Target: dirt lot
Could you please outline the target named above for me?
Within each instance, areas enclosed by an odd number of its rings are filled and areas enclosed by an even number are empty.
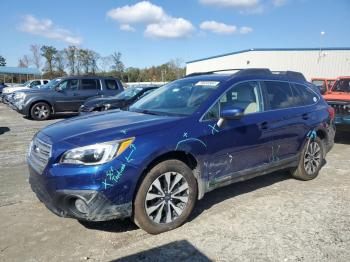
[[[280,172],[222,188],[208,194],[199,202],[190,222],[179,228],[170,232],[155,236],[150,235],[139,229],[129,220],[82,225],[76,220],[59,218],[46,209],[36,198],[28,186],[25,154],[29,142],[36,131],[48,124],[62,119],[57,119],[44,122],[37,122],[26,119],[0,103],[0,261],[7,261],[120,261],[166,261],[288,261],[350,261],[350,133],[338,133],[336,145],[327,157],[327,164],[322,170],[318,178],[308,182],[303,182],[292,179],[286,173]]]

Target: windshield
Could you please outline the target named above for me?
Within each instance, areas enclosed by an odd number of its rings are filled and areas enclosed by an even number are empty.
[[[28,85],[32,82],[30,81],[28,81],[22,84],[19,84],[19,86],[30,86]]]
[[[337,81],[334,85],[332,91],[343,92],[350,92],[350,79],[344,79]]]
[[[221,82],[217,81],[200,81],[192,79],[182,79],[170,83],[159,88],[148,95],[140,99],[140,100],[130,107],[130,111],[142,112],[145,113],[165,115],[180,115],[185,116],[193,114],[207,99],[217,88]]]
[[[132,98],[137,95],[144,90],[142,89],[144,88],[138,87],[131,87],[127,88],[127,89],[116,96],[114,96],[118,99],[128,99]]]
[[[54,79],[50,81],[46,84],[39,87],[41,89],[52,89],[59,83],[61,79]]]

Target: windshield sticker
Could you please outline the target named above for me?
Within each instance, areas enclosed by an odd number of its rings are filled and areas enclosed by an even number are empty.
[[[221,82],[217,81],[200,81],[196,83],[195,86],[206,86],[215,87]]]

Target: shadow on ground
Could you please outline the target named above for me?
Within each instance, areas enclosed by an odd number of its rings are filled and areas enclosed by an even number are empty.
[[[195,207],[190,218],[191,221],[201,214],[204,211],[211,208],[212,206],[225,200],[233,197],[251,192],[261,188],[266,187],[279,182],[286,180],[290,178],[290,174],[286,171],[282,172],[277,172],[254,178],[243,182],[235,183],[231,185],[221,188],[215,190],[209,193],[207,193],[203,199],[197,202]],[[98,230],[117,233],[122,232],[131,231],[139,228],[133,223],[133,222],[130,218],[122,220],[114,220],[102,222],[95,222],[79,221],[83,226],[89,229]]]
[[[207,262],[212,261],[206,256],[197,249],[189,242],[185,240],[176,241],[157,247],[144,251],[115,260],[111,260],[114,262],[129,261],[141,261],[145,262],[152,261],[152,262],[157,261],[192,261]]]
[[[6,127],[0,127],[0,135],[4,134],[5,133],[10,131],[10,128]]]

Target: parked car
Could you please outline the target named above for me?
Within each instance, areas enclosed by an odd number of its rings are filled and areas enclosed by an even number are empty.
[[[336,81],[333,85],[331,89],[327,90],[323,95],[324,98],[328,104],[334,108],[335,112],[335,124],[350,126],[350,76],[341,76],[343,77],[338,77]]]
[[[3,94],[6,95],[12,93],[16,91],[24,90],[36,87],[39,87],[48,83],[51,80],[43,79],[34,79],[36,80],[31,80],[26,82],[23,84],[7,87],[3,89]]]
[[[92,98],[87,100],[80,108],[80,114],[82,115],[93,112],[98,112],[108,110],[117,109],[121,109],[125,110],[132,104],[136,101],[158,88],[160,86],[138,86],[136,87],[130,87],[125,90],[119,94],[115,96],[99,98]]]
[[[56,79],[39,89],[24,90],[15,93],[12,104],[11,102],[12,107],[20,113],[35,120],[45,120],[58,113],[69,112],[78,112],[80,107],[87,99],[92,97],[109,96],[115,95],[123,91],[122,83],[117,79],[110,77],[89,77],[83,76],[81,77],[67,77],[60,79]]]
[[[314,85],[318,87],[321,94],[323,94],[330,90],[331,90],[332,87],[336,80],[337,79],[331,78],[312,78],[311,81]]]
[[[6,87],[9,87],[4,83],[0,83],[0,94],[2,94],[2,90]]]
[[[51,211],[60,216],[92,221],[100,221],[131,216],[139,227],[152,234],[164,232],[182,225],[188,218],[198,199],[202,199],[205,193],[222,186],[279,170],[289,169],[293,177],[302,180],[313,180],[322,168],[326,154],[333,147],[335,131],[333,119],[334,111],[300,74],[292,72],[276,75],[267,69],[245,69],[232,74],[218,74],[210,72],[192,75],[165,85],[159,88],[130,106],[129,111],[105,111],[58,122],[43,129],[35,135],[29,149],[28,160],[31,187],[38,197]]]

